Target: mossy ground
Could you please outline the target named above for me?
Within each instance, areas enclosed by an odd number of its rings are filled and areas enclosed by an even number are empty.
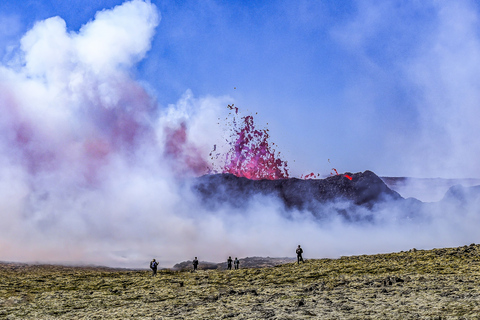
[[[457,248],[423,250],[386,254],[345,257],[338,259],[311,260],[299,265],[291,263],[271,268],[233,270],[229,271],[209,270],[196,272],[161,270],[156,277],[151,277],[149,271],[117,270],[52,266],[36,266],[0,264],[0,319],[245,319],[480,319],[480,245],[473,245]]]

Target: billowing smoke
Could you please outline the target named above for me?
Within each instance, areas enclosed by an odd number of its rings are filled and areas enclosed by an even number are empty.
[[[480,145],[477,141],[480,130],[476,120],[479,115],[480,92],[478,83],[480,63],[478,57],[480,53],[480,40],[478,36],[478,13],[475,2],[461,1],[457,3],[436,3],[435,8],[437,15],[436,22],[433,26],[434,30],[428,38],[425,37],[418,49],[418,55],[406,69],[408,76],[414,84],[419,93],[416,97],[419,104],[418,112],[421,126],[418,132],[414,132],[416,145],[406,156],[407,161],[412,161],[416,170],[415,176],[423,176],[457,178],[478,178],[480,174],[479,168],[475,160],[480,153]]]
[[[203,160],[211,145],[206,137],[218,135],[206,121],[225,100],[221,98],[194,99],[188,91],[177,104],[161,110],[155,100],[131,75],[131,67],[146,55],[160,17],[154,5],[149,2],[135,0],[109,10],[98,12],[94,20],[86,24],[77,32],[68,32],[64,19],[54,17],[37,23],[22,39],[17,55],[0,69],[0,105],[2,115],[0,119],[1,198],[0,253],[3,260],[66,261],[123,264],[135,264],[137,255],[142,260],[161,253],[182,252],[189,246],[188,241],[181,241],[182,235],[194,234],[194,223],[180,216],[182,200],[174,182],[180,177],[206,173],[209,165]]]
[[[292,256],[296,245],[302,244],[307,258],[401,250],[416,247],[457,245],[472,241],[479,221],[474,207],[466,208],[461,217],[434,206],[422,213],[422,219],[406,218],[402,208],[374,207],[375,223],[352,224],[333,214],[331,219],[319,223],[309,212],[286,209],[276,197],[258,196],[239,209],[226,205],[212,210],[202,205],[190,189],[190,179],[208,172],[212,168],[208,158],[213,146],[224,138],[224,131],[216,123],[232,100],[228,97],[195,97],[189,90],[174,104],[163,108],[133,74],[132,68],[147,55],[161,16],[151,2],[132,0],[110,10],[101,11],[77,32],[68,31],[65,21],[58,16],[38,22],[23,37],[17,51],[0,69],[0,260],[99,264],[115,266],[142,267],[155,257],[165,266],[197,256],[202,260],[220,261],[227,256]],[[325,204],[321,209],[328,215],[332,208]],[[349,204],[336,203],[335,210]]]

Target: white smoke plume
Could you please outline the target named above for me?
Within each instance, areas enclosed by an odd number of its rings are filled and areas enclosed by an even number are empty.
[[[64,20],[57,16],[39,22],[22,38],[19,53],[9,63],[0,67],[0,106],[3,114],[0,119],[1,195],[0,255],[2,260],[57,261],[133,265],[137,255],[144,259],[158,253],[161,247],[173,247],[172,239],[179,239],[193,228],[193,223],[174,214],[181,209],[181,199],[173,179],[172,168],[187,175],[189,170],[205,172],[205,161],[200,161],[211,145],[205,136],[216,136],[215,129],[206,121],[213,111],[228,101],[221,98],[194,99],[188,91],[177,105],[160,112],[156,101],[130,75],[131,67],[146,55],[160,17],[154,5],[149,2],[134,0],[112,9],[98,12],[93,20],[76,32],[68,32]],[[188,128],[181,125],[188,121]]]
[[[228,97],[196,97],[189,91],[174,104],[163,109],[132,74],[132,67],[147,55],[161,15],[150,1],[133,0],[109,10],[103,10],[77,32],[68,31],[65,21],[58,16],[38,22],[22,38],[19,49],[0,69],[0,260],[50,262],[135,267],[147,266],[151,258],[157,258],[163,267],[197,256],[202,260],[219,261],[228,256],[291,256],[298,243],[305,247],[305,257],[333,257],[345,254],[374,253],[420,247],[458,245],[473,241],[479,221],[474,209],[466,210],[460,222],[454,224],[455,232],[451,234],[449,227],[458,217],[448,212],[436,218],[441,209],[433,207],[428,220],[417,221],[401,220],[402,212],[390,212],[388,208],[377,208],[378,224],[355,225],[336,218],[320,223],[304,212],[291,212],[288,219],[278,199],[257,198],[240,211],[226,206],[213,212],[203,208],[189,191],[186,178],[205,173],[209,165],[208,154],[223,133],[216,124],[227,104],[233,101]],[[327,214],[331,209],[325,206]]]
[[[479,168],[475,160],[480,155],[480,145],[477,141],[480,130],[476,120],[480,114],[478,107],[480,103],[479,85],[480,53],[480,39],[478,35],[479,15],[478,17],[477,3],[469,1],[459,1],[454,3],[444,2],[435,3],[432,8],[436,14],[428,32],[423,32],[416,53],[404,67],[406,79],[410,80],[414,89],[412,93],[418,112],[419,129],[407,134],[405,140],[400,148],[406,148],[405,165],[412,167],[412,175],[418,177],[468,178],[478,178],[480,174]]]

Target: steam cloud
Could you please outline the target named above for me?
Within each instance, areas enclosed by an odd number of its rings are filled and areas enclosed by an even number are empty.
[[[206,160],[211,147],[222,134],[219,127],[212,126],[231,99],[227,97],[209,97],[197,98],[189,91],[174,105],[161,109],[156,100],[131,74],[132,67],[146,56],[160,18],[157,8],[149,2],[134,0],[100,12],[77,32],[68,32],[65,21],[58,16],[39,22],[22,38],[17,54],[0,68],[0,260],[78,263],[90,263],[115,266],[144,267],[154,256],[165,266],[197,256],[203,260],[220,261],[227,256],[292,256],[296,245],[302,244],[307,257],[332,257],[344,254],[356,254],[403,250],[413,247],[449,246],[472,242],[479,222],[475,208],[467,208],[461,217],[448,210],[432,206],[425,220],[399,220],[403,212],[390,212],[388,208],[376,208],[377,224],[359,225],[346,223],[336,218],[319,224],[306,212],[292,212],[287,220],[280,202],[272,198],[258,198],[241,211],[226,207],[212,212],[202,208],[189,190],[187,178],[205,173],[209,164]]]
[[[173,173],[199,173],[203,163],[192,164],[193,159],[202,159],[202,148],[207,147],[205,135],[215,136],[205,121],[223,101],[215,98],[194,99],[188,91],[176,105],[160,112],[156,102],[129,73],[132,66],[146,55],[160,17],[153,3],[135,0],[97,14],[94,20],[84,25],[78,32],[67,32],[65,21],[58,16],[39,22],[22,38],[17,58],[0,68],[1,111],[0,125],[1,179],[1,198],[0,254],[2,259],[13,260],[68,261],[121,264],[124,258],[127,265],[135,264],[137,254],[142,259],[165,252],[182,251],[180,237],[192,233],[194,223],[175,214],[181,209],[181,197],[176,190]],[[195,113],[202,113],[202,119],[195,117]]]

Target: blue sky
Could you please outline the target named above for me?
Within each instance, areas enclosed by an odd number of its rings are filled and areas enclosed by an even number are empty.
[[[257,121],[260,126],[268,126],[272,138],[287,161],[294,175],[316,172],[327,175],[333,166],[341,172],[356,172],[368,169],[385,176],[448,177],[480,177],[480,168],[476,163],[480,148],[476,138],[480,132],[475,120],[479,113],[480,94],[478,88],[480,63],[479,6],[473,1],[292,1],[152,1],[161,17],[151,44],[151,48],[143,59],[131,68],[131,72],[155,97],[160,109],[176,103],[189,88],[194,97],[228,97],[245,112],[258,112]],[[12,56],[12,50],[23,36],[37,22],[57,15],[64,19],[69,32],[78,32],[81,26],[94,19],[96,11],[120,5],[122,1],[20,1],[3,0],[0,5],[0,53],[5,64]]]

